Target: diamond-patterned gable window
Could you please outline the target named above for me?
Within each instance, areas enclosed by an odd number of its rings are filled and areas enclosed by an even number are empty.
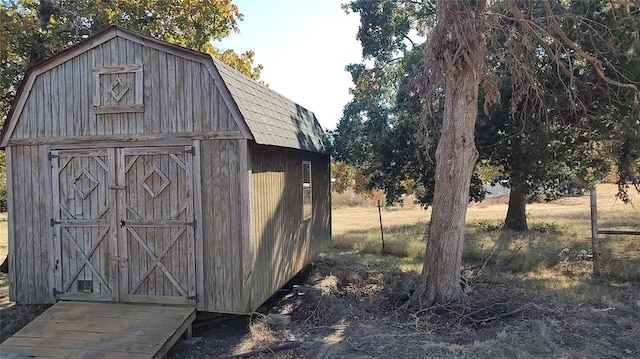
[[[113,82],[111,86],[107,91],[116,101],[116,102],[120,102],[120,101],[126,94],[129,90],[129,87],[121,80],[120,76],[117,76],[116,80]]]
[[[140,64],[128,64],[117,66],[94,66],[93,71],[94,86],[93,101],[95,114],[126,113],[139,113],[144,112],[143,95],[143,66]]]

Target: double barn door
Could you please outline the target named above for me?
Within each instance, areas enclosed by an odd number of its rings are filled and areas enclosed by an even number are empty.
[[[117,148],[51,151],[53,195],[53,217],[50,224],[54,227],[54,293],[58,299],[99,300],[180,304],[196,304],[195,229],[193,190],[193,166],[195,151],[190,145],[164,147]]]

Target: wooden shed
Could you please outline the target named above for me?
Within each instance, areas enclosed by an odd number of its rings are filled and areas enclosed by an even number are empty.
[[[65,300],[162,303],[193,306],[202,311],[247,314],[256,309],[330,243],[330,160],[322,145],[323,132],[313,113],[203,53],[177,46],[112,25],[103,31],[33,67],[26,75],[2,131],[0,144],[6,151],[8,185],[10,298],[18,303],[48,303]]]

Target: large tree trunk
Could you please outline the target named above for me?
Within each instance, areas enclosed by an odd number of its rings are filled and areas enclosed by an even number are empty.
[[[479,79],[482,68],[485,48],[482,19],[486,3],[482,1],[467,0],[449,1],[443,0],[438,3],[438,23],[430,36],[430,49],[444,75],[445,96],[442,129],[435,157],[436,161],[435,184],[431,221],[428,230],[425,259],[420,283],[411,299],[411,304],[421,307],[430,306],[436,303],[445,303],[459,298],[462,294],[460,279],[466,212],[469,201],[469,191],[473,170],[478,157],[474,139],[477,116]]]
[[[509,200],[508,209],[505,221],[505,228],[515,231],[523,231],[528,230],[526,214],[526,208],[528,189],[526,185],[517,181],[512,181],[511,186]]]

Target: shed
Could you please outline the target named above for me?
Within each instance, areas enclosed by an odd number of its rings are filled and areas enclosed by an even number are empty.
[[[59,300],[138,302],[194,306],[200,311],[247,314],[255,310],[330,243],[330,160],[322,145],[323,132],[313,113],[203,53],[186,49],[114,25],[28,70],[2,131],[0,144],[6,151],[8,185],[10,298],[18,303],[52,303]]]

